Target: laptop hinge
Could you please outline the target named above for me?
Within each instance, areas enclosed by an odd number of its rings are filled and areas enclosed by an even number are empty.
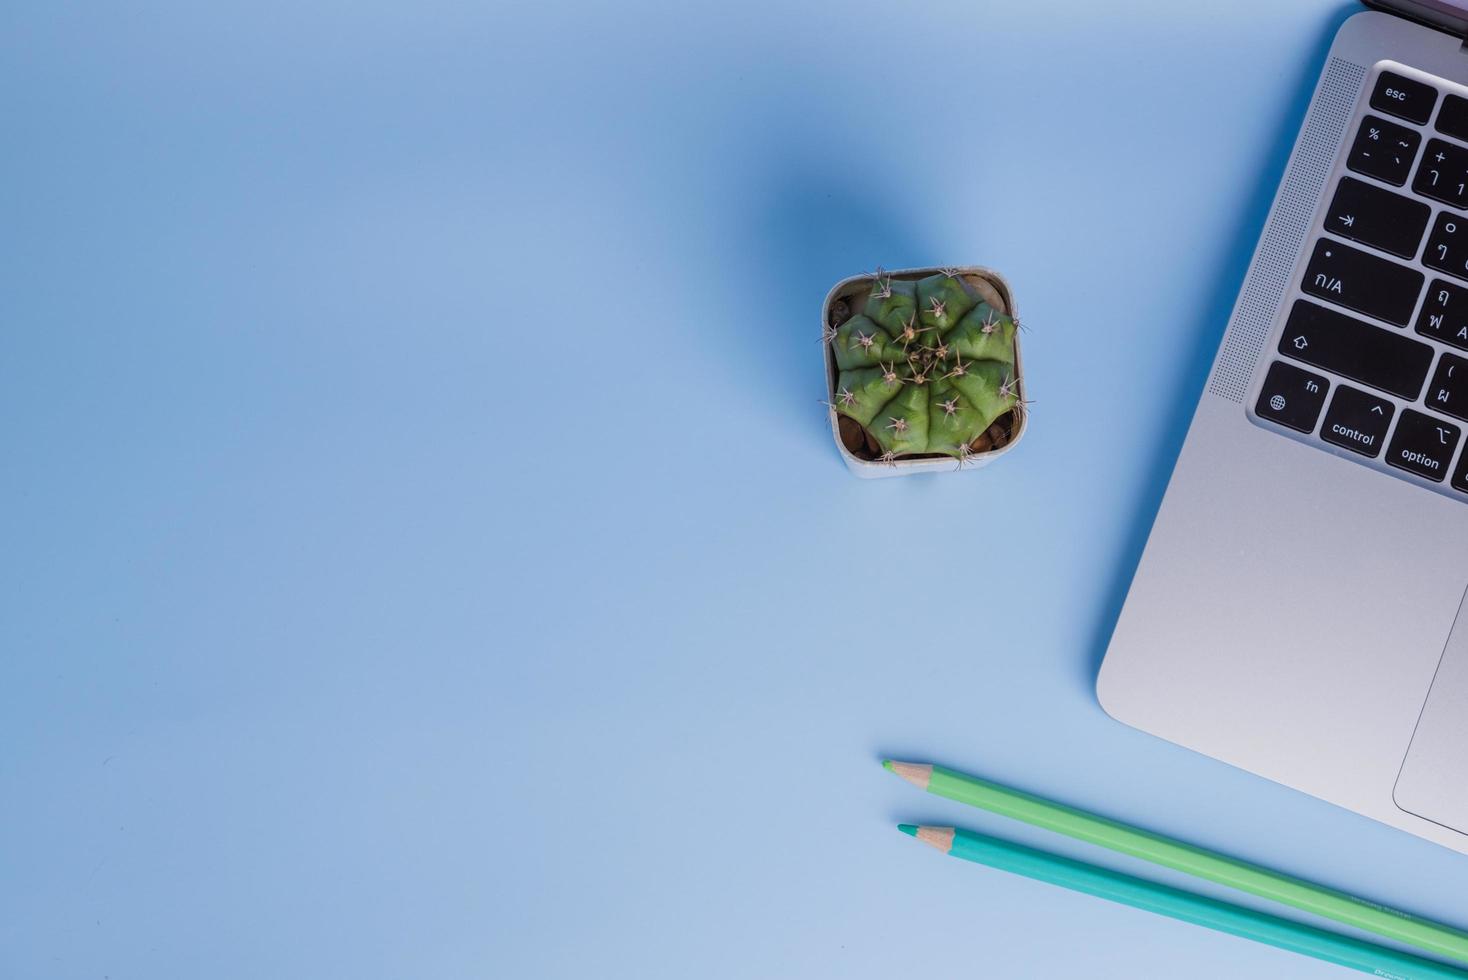
[[[1374,8],[1415,21],[1429,27],[1451,34],[1460,39],[1468,38],[1468,11],[1456,4],[1440,0],[1363,0],[1366,6]]]

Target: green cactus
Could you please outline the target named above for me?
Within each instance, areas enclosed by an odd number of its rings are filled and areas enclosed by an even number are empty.
[[[972,454],[971,444],[1000,416],[1022,405],[1015,370],[1015,321],[989,304],[973,285],[951,269],[918,281],[895,281],[878,270],[863,309],[828,334],[839,370],[833,402],[833,410],[859,423],[884,451],[883,460],[919,454],[944,454],[963,460]]]

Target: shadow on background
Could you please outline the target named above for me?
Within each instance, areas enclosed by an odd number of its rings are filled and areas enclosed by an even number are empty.
[[[808,158],[797,158],[771,176],[764,189],[756,192],[750,203],[752,221],[740,252],[750,257],[745,281],[763,283],[766,316],[739,328],[759,332],[758,344],[732,344],[729,351],[748,353],[747,361],[731,358],[728,366],[742,378],[759,378],[772,401],[795,405],[803,428],[827,446],[833,459],[837,457],[824,414],[814,402],[826,396],[824,368],[819,342],[821,303],[828,289],[842,278],[872,270],[876,262],[892,268],[921,264],[931,253],[897,203],[901,198],[875,181],[864,181],[837,158],[820,167],[813,162],[822,156],[813,146]],[[818,141],[818,133],[805,138]]]
[[[1229,234],[1226,259],[1201,306],[1193,332],[1198,340],[1179,369],[1171,394],[1159,402],[1169,421],[1145,469],[1142,492],[1128,525],[1094,632],[1094,639],[1083,682],[1091,689],[1128,591],[1225,328],[1303,120],[1330,46],[1343,21],[1364,9],[1354,4],[1341,7],[1327,22],[1314,49],[1301,52],[1300,72],[1289,103],[1282,108],[1267,158],[1261,162],[1259,183],[1242,203],[1239,219]]]

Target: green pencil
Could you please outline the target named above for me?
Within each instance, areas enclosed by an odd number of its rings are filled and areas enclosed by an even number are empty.
[[[1117,822],[1113,820],[939,766],[887,761],[884,767],[930,793],[964,803],[1306,911],[1436,955],[1468,963],[1468,932],[1377,905],[1354,896]]]
[[[899,829],[952,856],[1082,892],[1380,976],[1404,980],[1465,980],[1468,971],[1309,926],[1016,844],[955,828],[921,827],[900,824]]]

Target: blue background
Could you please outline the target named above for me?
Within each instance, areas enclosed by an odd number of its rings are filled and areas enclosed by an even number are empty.
[[[1099,658],[1331,36],[1354,6],[1325,3],[659,4],[7,4],[0,67],[0,488],[0,975],[31,978],[1177,976],[1341,976],[1337,968],[941,858],[891,829],[899,819],[961,824],[1127,868],[1125,862],[923,796],[876,767],[881,755],[939,760],[1467,927],[1468,860],[1120,726],[1101,713],[1091,690]],[[1004,272],[1022,310],[1033,427],[1017,451],[982,472],[862,483],[840,465],[822,412],[818,304],[832,281],[867,268],[973,262]]]

